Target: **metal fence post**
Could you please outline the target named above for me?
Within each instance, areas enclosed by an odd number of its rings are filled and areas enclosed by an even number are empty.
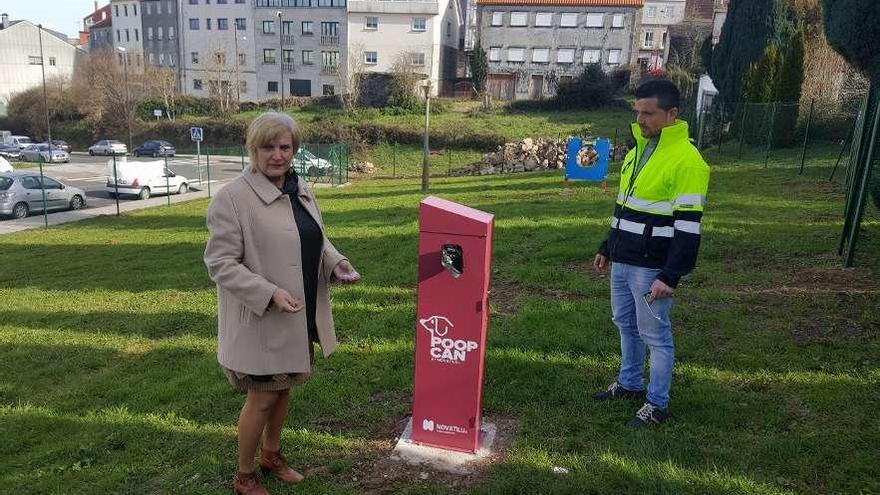
[[[699,129],[698,133],[697,146],[697,150],[702,150],[702,144],[705,126],[705,101],[703,101],[700,106],[698,113]]]
[[[211,183],[210,174],[210,150],[207,146],[205,155],[206,159],[206,169],[207,183],[207,187],[208,197],[211,198],[211,186],[210,181]]]
[[[615,160],[617,145],[619,137],[619,128],[615,126],[615,132],[614,139],[612,145],[612,152],[611,161],[614,162]]]
[[[170,170],[168,167],[168,157],[166,152],[164,159],[164,165],[165,169],[164,173],[166,180],[166,191],[167,205],[170,206],[170,198],[171,194],[170,189]]]
[[[722,148],[723,131],[724,119],[724,103],[723,100],[720,104],[719,118],[718,122],[718,151],[720,155]]]
[[[397,144],[396,142],[391,146],[392,150],[392,178],[396,178],[396,173],[397,151]]]
[[[773,110],[771,114],[770,123],[769,135],[766,149],[765,156],[764,168],[767,168],[769,160],[772,145],[775,138],[774,134],[775,126],[776,115],[778,107],[778,102],[773,102]]]
[[[112,156],[113,167],[114,187],[114,195],[116,206],[116,212],[117,216],[120,216],[119,194],[118,189],[118,180],[117,169],[116,156],[114,153]]]
[[[241,170],[243,171],[245,167],[244,152],[244,147],[240,145],[239,148],[240,155],[241,161]]]
[[[744,142],[745,138],[745,128],[746,116],[749,108],[747,103],[743,102],[742,105],[742,116],[740,128],[740,138],[738,154],[738,160],[742,159]]]
[[[447,148],[447,177],[449,177],[451,173],[452,156],[452,152],[451,149]]]
[[[811,99],[810,111],[809,114],[805,131],[801,160],[799,175],[802,175],[804,171],[805,159],[807,149],[810,130],[813,117],[813,113],[814,109],[815,99]]]
[[[849,233],[848,246],[844,263],[844,267],[851,267],[853,264],[867,197],[868,187],[877,149],[878,134],[880,134],[880,96],[875,96],[874,107],[873,124],[869,124],[865,131],[870,130],[870,138],[867,151],[864,157],[863,169],[861,173],[861,183],[853,183],[856,195],[856,200],[850,221],[851,229]],[[868,98],[871,99],[873,91],[869,91]],[[872,103],[868,102],[869,109]],[[855,177],[857,181],[860,177]]]
[[[43,164],[43,160],[42,156],[39,152],[37,161],[39,165],[40,177],[40,187],[42,195],[43,213],[44,221],[44,225],[48,230],[48,213],[46,193],[46,184],[44,180]],[[49,150],[48,152],[51,161],[52,153],[52,146],[50,141],[49,146]]]

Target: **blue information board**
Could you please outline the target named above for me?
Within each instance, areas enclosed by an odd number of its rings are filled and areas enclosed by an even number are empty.
[[[567,145],[567,156],[565,170],[565,180],[578,180],[605,181],[607,177],[610,159],[610,140],[598,138],[569,138]]]

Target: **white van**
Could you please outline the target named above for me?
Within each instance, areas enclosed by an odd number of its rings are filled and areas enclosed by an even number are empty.
[[[34,144],[30,137],[24,136],[12,135],[7,138],[6,144],[18,146],[19,150],[23,150],[27,147]]]
[[[153,195],[160,194],[185,194],[188,190],[189,180],[165,168],[164,161],[136,162],[128,162],[126,157],[115,159],[115,174],[114,170],[114,160],[108,160],[106,173],[107,177],[106,188],[110,197],[114,198],[118,191],[118,195],[134,195],[141,199],[147,199]]]

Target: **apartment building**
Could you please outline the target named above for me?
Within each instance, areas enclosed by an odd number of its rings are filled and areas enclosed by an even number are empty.
[[[282,94],[289,96],[311,96],[332,95],[343,91],[339,70],[346,61],[348,40],[346,0],[254,0],[254,36],[258,69],[257,74],[258,98],[278,98]]]
[[[455,80],[460,37],[463,24],[461,5],[457,0],[349,0],[348,11],[348,55],[353,58],[349,62],[354,65],[356,57],[365,72],[390,73],[396,65],[410,66],[415,72],[423,74],[432,81],[432,91],[433,95],[450,93]]]
[[[113,49],[113,38],[114,34],[112,30],[112,10],[109,4],[99,8],[96,0],[94,12],[83,18],[83,29],[80,33],[85,42],[82,46],[90,52],[103,49]]]
[[[629,64],[632,56],[633,36],[636,31],[643,0],[480,0],[478,7],[479,42],[487,54],[489,67],[487,90],[497,99],[537,99],[554,96],[559,83],[577,76],[587,64],[600,64],[605,71]]]
[[[686,7],[686,0],[667,0],[661,1],[647,0],[641,12],[639,28],[635,40],[632,63],[644,71],[664,68],[669,58],[670,47],[669,38],[669,27],[681,23],[684,19]]]
[[[257,73],[261,66],[257,56],[254,28],[254,10],[249,0],[180,0],[179,7],[180,36],[178,42],[180,47],[181,87],[186,94],[203,97],[224,95],[245,101],[251,101],[266,98],[266,94],[259,86]]]
[[[179,43],[180,35],[178,4],[177,0],[140,0],[143,51],[147,65],[166,68],[178,72],[181,57]]]
[[[127,60],[128,70],[134,72],[143,72],[144,60],[142,38],[142,28],[140,4],[140,0],[110,0],[113,31],[113,46],[116,51],[117,64],[124,66],[124,56]]]

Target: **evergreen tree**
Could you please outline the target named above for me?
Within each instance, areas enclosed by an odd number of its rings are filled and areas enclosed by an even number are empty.
[[[482,93],[485,89],[488,70],[487,55],[478,42],[470,59],[470,65],[472,81],[474,88],[477,93]]]
[[[880,2],[876,0],[823,0],[823,10],[825,22],[825,32],[830,45],[852,65],[861,69],[870,77],[875,84],[880,83],[880,57],[877,52],[880,42]]]

